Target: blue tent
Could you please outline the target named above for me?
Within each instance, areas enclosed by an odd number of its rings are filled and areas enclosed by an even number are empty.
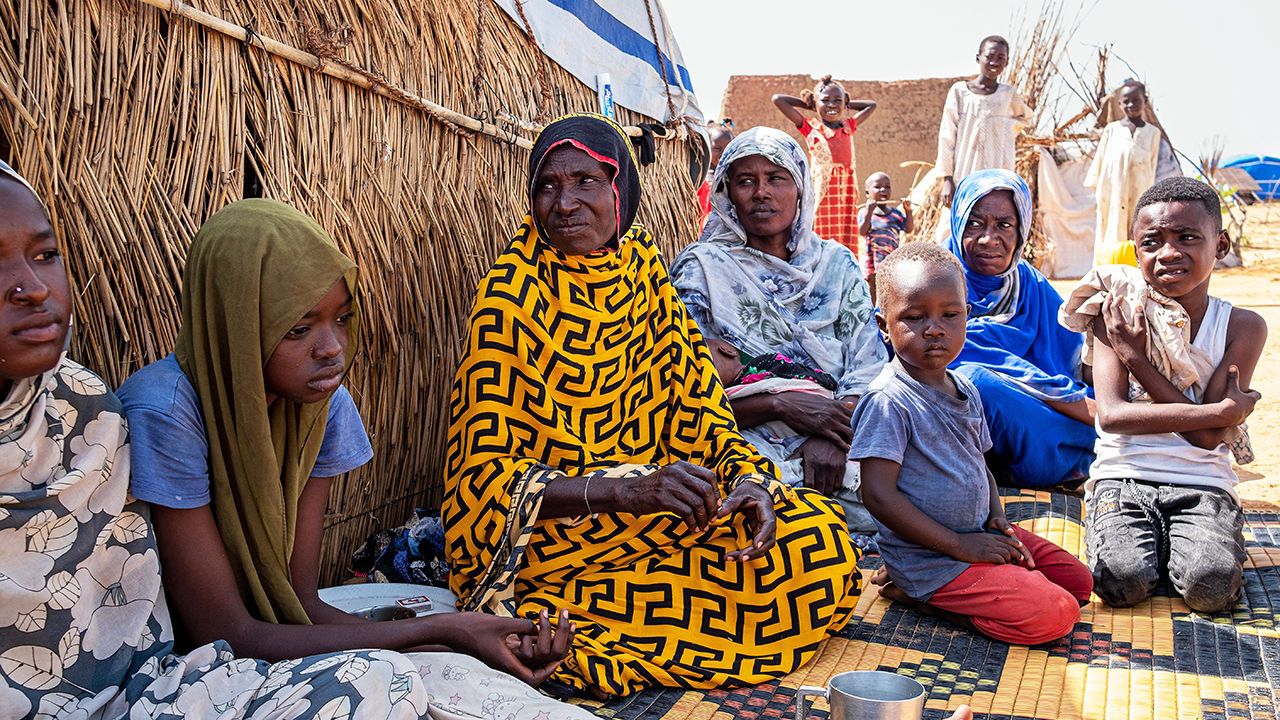
[[[1280,158],[1272,156],[1252,155],[1242,155],[1223,163],[1223,167],[1238,167],[1242,169],[1255,179],[1262,190],[1256,193],[1259,199],[1266,201],[1280,200]]]

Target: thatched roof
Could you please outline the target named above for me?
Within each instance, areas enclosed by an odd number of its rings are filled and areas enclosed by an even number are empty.
[[[915,177],[915,169],[899,167],[904,161],[922,161],[932,164],[936,157],[938,129],[948,88],[955,82],[965,78],[936,78],[930,79],[887,81],[839,80],[852,97],[877,101],[878,107],[874,114],[855,136],[859,182],[874,171],[888,172],[893,182],[895,194],[906,195]],[[797,74],[793,75],[740,75],[731,77],[723,99],[723,114],[732,118],[738,131],[761,125],[773,127],[789,132],[799,140],[799,134],[771,102],[772,94],[783,93],[798,96],[802,91],[813,87],[818,78]]]
[[[474,117],[540,122],[565,112],[594,108],[595,94],[537,51],[517,25],[492,3],[299,0],[208,0],[200,9],[225,20],[231,30],[248,27],[251,45],[135,0],[61,0],[56,3],[0,3],[0,96],[0,151],[46,198],[72,275],[77,329],[71,353],[116,386],[135,369],[168,353],[177,332],[180,275],[191,237],[208,215],[249,192],[288,201],[315,217],[361,266],[365,334],[350,383],[377,452],[373,463],[333,486],[325,554],[326,581],[337,577],[352,549],[374,526],[400,524],[412,508],[440,501],[448,395],[477,281],[520,221],[527,152],[499,139],[464,133],[414,107],[262,50],[262,37],[300,48],[324,46],[392,86]],[[640,215],[670,252],[694,236],[697,211],[683,143],[659,142],[659,163],[644,171],[647,191]],[[350,27],[350,46],[335,50],[329,30]],[[626,122],[644,120],[624,112]]]

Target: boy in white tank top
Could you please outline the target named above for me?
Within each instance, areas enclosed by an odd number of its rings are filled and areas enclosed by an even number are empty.
[[[1147,297],[1176,311],[1177,323],[1189,322],[1191,346],[1183,348],[1202,368],[1193,384],[1181,391],[1152,361],[1147,334],[1169,336],[1144,310],[1112,291],[1093,320],[1093,358],[1097,408],[1097,456],[1087,485],[1086,540],[1096,593],[1110,606],[1131,606],[1151,595],[1162,574],[1195,612],[1217,612],[1228,608],[1240,594],[1245,554],[1242,533],[1243,518],[1233,486],[1236,481],[1227,441],[1239,438],[1239,425],[1251,414],[1260,395],[1248,389],[1268,331],[1262,317],[1209,295],[1209,280],[1216,261],[1228,252],[1229,240],[1222,228],[1219,199],[1212,187],[1188,178],[1174,177],[1156,183],[1139,198],[1131,231]]]

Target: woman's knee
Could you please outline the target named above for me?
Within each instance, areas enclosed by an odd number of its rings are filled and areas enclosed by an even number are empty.
[[[807,557],[816,560],[825,558],[825,562],[836,562],[848,564],[849,573],[856,573],[859,553],[850,536],[843,510],[837,502],[816,491],[805,488],[795,488],[794,499],[774,504],[777,522],[776,541],[782,548],[795,547]]]

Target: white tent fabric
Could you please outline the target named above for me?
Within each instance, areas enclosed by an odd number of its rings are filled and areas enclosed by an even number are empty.
[[[1084,187],[1083,180],[1088,170],[1090,158],[1071,159],[1061,165],[1057,164],[1047,150],[1041,148],[1038,175],[1038,201],[1037,210],[1041,215],[1042,228],[1047,236],[1054,244],[1053,253],[1043,261],[1041,269],[1048,278],[1080,278],[1092,268],[1096,228],[1096,201],[1091,190]]]
[[[664,122],[671,119],[673,104],[676,116],[697,124],[706,121],[693,93],[689,74],[659,0],[495,0],[523,28],[522,10],[541,49],[552,59],[590,87],[596,88],[596,75],[609,73],[615,103]]]

